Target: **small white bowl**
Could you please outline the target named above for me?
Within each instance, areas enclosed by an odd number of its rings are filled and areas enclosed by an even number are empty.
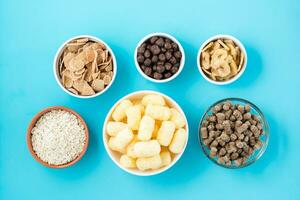
[[[117,64],[115,56],[112,50],[105,42],[98,38],[94,36],[88,35],[79,35],[71,38],[64,42],[59,48],[55,56],[53,64],[53,69],[55,78],[58,84],[61,88],[64,91],[68,94],[75,97],[85,99],[96,97],[102,94],[110,88],[114,81],[117,73]],[[59,60],[66,47],[67,44],[72,41],[80,38],[89,38],[90,40],[104,44],[107,49],[109,52],[112,58],[113,64],[113,76],[111,82],[101,91],[89,96],[77,95],[71,92],[64,87],[60,81],[60,79],[58,73],[58,66]]]
[[[135,65],[139,73],[145,78],[153,82],[158,83],[164,83],[170,81],[174,79],[179,75],[183,68],[185,63],[185,55],[184,50],[182,46],[176,38],[171,35],[166,33],[156,32],[155,33],[151,33],[147,35],[143,38],[140,41],[137,45],[135,49],[134,56]],[[182,55],[182,56],[179,68],[177,72],[170,77],[166,79],[164,79],[158,80],[150,77],[145,74],[140,67],[139,62],[138,64],[137,58],[138,48],[147,40],[154,36],[159,36],[167,38],[171,40],[177,44]]]
[[[141,90],[143,91],[139,91],[131,93],[125,96],[116,102],[110,110],[107,115],[103,125],[103,142],[106,150],[109,156],[118,167],[131,174],[139,176],[149,176],[159,174],[171,168],[180,158],[184,152],[188,142],[189,130],[188,126],[188,122],[184,113],[180,106],[176,103],[173,99],[166,95],[155,91]],[[143,171],[136,169],[131,169],[123,167],[119,162],[119,161],[121,154],[112,150],[108,147],[108,141],[109,137],[106,133],[106,127],[107,123],[111,120],[111,115],[115,108],[122,100],[129,99],[131,100],[140,99],[145,95],[147,95],[148,94],[157,94],[163,96],[168,106],[169,106],[176,109],[177,110],[181,113],[185,120],[186,124],[185,128],[187,133],[187,138],[186,143],[181,153],[175,156],[170,164],[162,168],[155,170],[147,171]]]
[[[231,83],[237,80],[244,72],[246,68],[247,64],[247,54],[244,45],[236,38],[230,35],[219,34],[214,36],[213,36],[206,40],[201,46],[198,52],[197,59],[197,63],[198,69],[202,76],[208,81],[214,84],[219,85],[226,85]],[[225,39],[223,38],[232,40],[241,50],[241,51],[244,55],[244,62],[242,67],[240,71],[235,76],[230,79],[226,81],[216,81],[211,79],[204,73],[202,69],[200,60],[202,51],[205,46],[211,42],[216,40],[219,39]]]

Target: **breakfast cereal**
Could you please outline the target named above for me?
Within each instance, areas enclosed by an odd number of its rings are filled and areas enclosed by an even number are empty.
[[[90,96],[102,91],[106,87],[111,83],[112,77],[114,73],[114,64],[110,53],[105,45],[99,42],[97,42],[89,38],[79,38],[67,43],[59,59],[58,64],[58,73],[60,81],[65,88],[69,91],[77,95]]]

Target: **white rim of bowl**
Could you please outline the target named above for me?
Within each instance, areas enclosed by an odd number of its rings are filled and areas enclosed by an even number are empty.
[[[181,72],[184,66],[185,62],[185,53],[183,48],[179,41],[176,38],[169,34],[161,32],[153,32],[155,33],[151,33],[145,36],[140,40],[135,49],[134,55],[134,59],[135,65],[139,73],[145,78],[153,82],[158,83],[163,83],[168,82],[176,78]],[[139,47],[147,40],[154,36],[160,36],[168,38],[177,44],[181,53],[182,53],[182,56],[179,68],[177,72],[170,77],[166,79],[164,79],[158,80],[150,77],[145,74],[140,67],[139,63],[137,61],[137,52]]]
[[[150,176],[159,174],[166,171],[176,164],[179,159],[180,159],[184,152],[188,143],[189,135],[189,128],[187,119],[182,109],[177,102],[170,97],[162,93],[156,91],[148,90],[141,90],[139,91],[133,92],[126,95],[120,99],[112,106],[107,115],[104,122],[102,131],[103,133],[103,141],[105,149],[107,153],[113,162],[120,168],[128,173],[139,176]],[[117,105],[124,99],[128,99],[132,96],[137,94],[157,94],[162,96],[175,105],[177,110],[182,114],[186,122],[186,127],[187,137],[186,142],[183,149],[181,153],[176,155],[168,166],[163,167],[157,170],[149,171],[134,171],[128,168],[123,167],[110,152],[111,151],[108,146],[106,138],[106,125],[108,122],[112,113]]]
[[[54,58],[53,65],[53,70],[56,81],[62,90],[64,91],[71,96],[83,99],[87,99],[96,97],[102,94],[108,90],[113,83],[115,79],[117,72],[117,64],[115,56],[112,50],[107,43],[97,37],[89,35],[77,35],[65,41],[58,49]],[[96,42],[99,42],[105,45],[105,46],[111,55],[112,56],[113,64],[113,76],[111,81],[102,91],[98,92],[93,95],[87,96],[77,95],[71,92],[64,87],[60,81],[58,73],[58,63],[59,59],[65,48],[67,43],[72,42],[70,41],[74,40],[80,38],[88,38]]]
[[[245,48],[243,44],[238,39],[233,36],[224,34],[219,34],[214,36],[213,36],[208,39],[203,43],[199,49],[197,57],[197,63],[198,69],[200,73],[205,79],[211,83],[218,85],[226,85],[231,83],[235,81],[239,78],[241,77],[245,70],[247,65],[247,53]],[[201,53],[203,49],[208,43],[218,39],[221,39],[219,38],[224,38],[228,39],[233,40],[235,44],[239,46],[241,50],[244,54],[244,63],[241,70],[232,78],[226,81],[215,81],[209,78],[203,71],[201,65],[200,59]]]

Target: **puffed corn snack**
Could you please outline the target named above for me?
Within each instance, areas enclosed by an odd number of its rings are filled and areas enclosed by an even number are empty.
[[[169,106],[162,95],[154,94],[149,94],[142,97],[141,99],[133,101],[127,99],[120,102],[113,111],[110,120],[106,125],[105,129],[108,137],[108,147],[119,154],[119,163],[126,168],[137,169],[142,171],[151,170],[156,170],[171,164],[175,156],[183,151],[187,141],[186,120],[178,110]]]

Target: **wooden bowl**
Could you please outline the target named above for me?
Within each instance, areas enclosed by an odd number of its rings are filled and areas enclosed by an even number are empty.
[[[36,114],[34,117],[31,121],[29,126],[27,130],[27,143],[29,151],[36,161],[47,167],[51,168],[55,168],[57,169],[61,168],[65,168],[73,165],[79,161],[82,158],[86,151],[88,146],[89,140],[89,131],[87,126],[85,122],[81,116],[79,114],[72,110],[68,108],[61,106],[53,106],[45,109]],[[76,158],[70,162],[69,162],[65,164],[57,165],[53,165],[46,162],[42,160],[38,157],[33,149],[31,141],[31,132],[36,123],[42,115],[51,111],[53,110],[63,110],[71,113],[77,117],[84,127],[85,131],[85,144],[82,151],[77,158]]]

